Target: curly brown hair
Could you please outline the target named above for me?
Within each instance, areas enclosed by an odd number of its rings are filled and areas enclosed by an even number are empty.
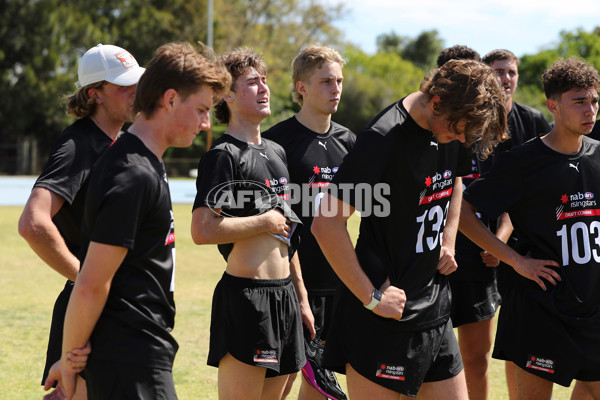
[[[480,62],[472,60],[450,60],[441,67],[431,71],[421,84],[420,91],[432,98],[439,95],[440,101],[434,110],[434,114],[443,116],[448,122],[449,129],[458,134],[458,125],[464,123],[465,144],[481,159],[485,159],[493,150],[498,143],[508,138],[506,131],[507,125],[507,112],[505,106],[506,99],[503,91],[492,69],[488,66]]]
[[[559,100],[562,94],[574,88],[583,89],[595,88],[597,91],[600,87],[600,78],[598,72],[594,66],[580,58],[574,57],[570,58],[560,58],[553,63],[544,73],[542,77],[544,91],[548,99]]]
[[[257,53],[251,48],[244,47],[222,54],[219,58],[219,63],[227,69],[231,75],[232,79],[231,85],[229,90],[233,91],[235,82],[239,76],[243,75],[249,68],[254,68],[258,73],[266,75],[267,71],[267,67],[261,55]],[[215,118],[220,122],[224,124],[228,124],[230,119],[230,112],[227,103],[222,100],[215,106]]]

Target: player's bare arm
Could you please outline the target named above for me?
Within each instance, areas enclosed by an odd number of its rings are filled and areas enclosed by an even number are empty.
[[[316,333],[314,325],[314,316],[311,310],[308,300],[308,293],[304,284],[298,253],[296,251],[290,262],[290,266],[291,276],[297,295],[301,313],[302,321],[309,331],[311,339],[315,338]]]
[[[508,213],[502,213],[497,219],[497,223],[496,236],[505,243],[507,243],[514,229]],[[499,266],[499,259],[493,255],[488,252],[484,250],[480,253],[482,258],[482,262],[488,267],[495,267]]]
[[[66,355],[66,365],[70,368],[72,372],[78,373],[84,370],[87,364],[88,357],[91,352],[91,345],[89,340],[83,348],[77,348],[67,352]]]
[[[196,244],[218,244],[233,243],[264,233],[269,232],[289,237],[291,229],[289,220],[280,212],[275,210],[271,210],[263,214],[249,217],[225,218],[220,215],[221,209],[213,209],[206,207],[198,207],[193,211],[191,229],[192,238]]]
[[[254,279],[282,279],[290,275],[288,246],[278,239],[267,233],[277,234],[289,238],[291,229],[289,220],[278,211],[272,210],[260,215],[247,217],[222,217],[210,208],[206,207],[199,207],[193,211],[192,222],[192,238],[196,244],[225,244],[234,243],[233,248],[227,258],[227,272],[232,275]]]
[[[34,252],[49,266],[68,279],[75,281],[79,271],[80,263],[76,256],[71,253],[59,231],[52,219],[61,208],[65,201],[61,196],[45,188],[36,187],[32,191],[20,218],[18,227],[19,233],[28,243]]]
[[[455,247],[456,235],[458,231],[460,212],[460,207],[462,199],[462,193],[463,189],[462,178],[457,177],[453,187],[453,191],[448,212],[446,225],[444,229],[442,245],[440,252],[440,258],[438,264],[437,269],[440,274],[447,275],[455,271],[459,267],[455,259]]]
[[[332,216],[323,215],[323,210],[341,210],[348,205],[336,198],[326,194],[321,201],[321,212],[314,218],[311,230],[318,242],[325,256],[336,273],[353,294],[364,304],[370,303],[374,287],[360,266],[346,226],[346,221],[354,211],[353,207],[347,216],[342,213],[337,213]],[[383,291],[382,301],[372,310],[376,314],[386,318],[401,319],[406,301],[406,296],[403,290],[394,286],[389,286]]]
[[[561,280],[560,275],[555,271],[547,266],[559,267],[560,266],[555,260],[547,260],[535,259],[523,256],[519,254],[498,238],[481,222],[477,216],[475,207],[465,200],[463,200],[461,209],[460,230],[475,243],[495,256],[500,260],[513,267],[517,273],[536,282],[543,290],[546,290],[546,285],[542,278],[554,285]]]
[[[128,252],[126,248],[91,242],[90,243],[80,276],[75,283],[65,318],[65,326],[61,359],[53,366],[53,370],[60,369],[60,379],[53,373],[54,377],[59,380],[61,391],[67,398],[71,398],[75,391],[77,375],[67,362],[68,352],[76,352],[76,349],[85,348],[103,309],[107,299],[113,277]]]

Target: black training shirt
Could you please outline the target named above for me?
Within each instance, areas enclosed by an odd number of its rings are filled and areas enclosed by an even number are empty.
[[[258,215],[274,208],[280,209],[290,220],[300,222],[289,208],[281,202],[289,200],[290,195],[289,186],[289,175],[287,170],[285,153],[282,147],[272,141],[263,138],[260,145],[251,144],[240,140],[228,134],[224,134],[221,138],[217,139],[211,148],[200,160],[196,182],[197,193],[192,208],[207,207],[214,209],[221,209],[221,217],[244,217]],[[218,245],[219,250],[226,261],[233,247],[233,243]],[[292,236],[292,244],[290,248],[290,258],[297,246],[299,227]]]
[[[315,295],[332,295],[339,284],[340,280],[328,263],[310,229],[314,215],[318,195],[328,186],[341,164],[344,157],[353,146],[356,140],[355,134],[346,128],[332,121],[328,132],[320,134],[311,130],[300,123],[294,116],[267,130],[262,136],[280,144],[285,149],[291,182],[296,185],[291,201],[293,210],[301,219],[305,228],[301,233],[301,243],[298,250],[304,282],[308,292]]]
[[[83,229],[84,250],[90,241],[128,248],[127,255],[114,275],[106,304],[91,337],[92,353],[89,358],[162,369],[171,370],[178,345],[170,333],[174,326],[175,306],[173,297],[175,269],[175,240],[173,214],[169,188],[163,164],[143,143],[137,136],[125,132],[102,156],[92,174],[86,199]]]
[[[34,185],[51,191],[64,199],[65,203],[53,218],[53,220],[71,253],[78,256],[81,244],[81,225],[86,191],[91,170],[98,157],[106,150],[112,141],[90,118],[85,117],[76,121],[64,130],[52,147],[49,158],[41,174]]]
[[[390,324],[403,329],[422,329],[443,323],[448,319],[450,310],[449,291],[447,277],[437,273],[437,268],[444,230],[455,179],[468,173],[470,165],[469,151],[457,141],[446,144],[439,144],[431,132],[420,127],[407,112],[401,100],[383,110],[358,137],[355,145],[344,161],[332,182],[338,186],[349,185],[356,189],[331,194],[356,207],[361,213],[360,232],[356,247],[358,260],[374,286],[379,287],[389,276],[391,284],[406,291],[407,301],[401,321],[385,320]],[[387,198],[388,206],[379,197]]]
[[[474,169],[472,173],[462,178],[465,188],[482,173],[490,168],[494,161],[500,154],[537,136],[547,133],[552,129],[540,111],[513,101],[513,105],[507,117],[507,128],[511,138],[498,144],[493,153],[484,162],[473,158]],[[455,257],[459,268],[449,276],[451,281],[488,281],[495,276],[496,268],[491,268],[484,265],[480,254],[483,250],[476,245],[460,232],[458,232],[455,247],[456,253]],[[518,240],[518,232],[513,232],[508,243],[515,248],[525,246]],[[483,221],[492,231],[496,231],[497,223],[495,219],[490,220],[484,215],[480,215]]]
[[[576,327],[597,322],[600,316],[600,215],[600,143],[583,136],[583,143],[579,153],[568,155],[556,152],[544,144],[540,138],[535,138],[520,146],[514,148],[500,156],[491,171],[469,186],[464,194],[464,198],[492,218],[505,211],[509,213],[513,224],[520,232],[520,240],[524,241],[533,258],[556,260],[561,266],[557,271],[563,279],[554,286],[547,282],[545,292],[535,282],[515,274],[514,284],[521,290],[527,291],[552,313]]]

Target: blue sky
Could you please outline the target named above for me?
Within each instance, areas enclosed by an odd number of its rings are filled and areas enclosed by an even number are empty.
[[[379,34],[393,31],[399,35],[413,38],[425,30],[437,29],[446,47],[456,44],[466,45],[476,50],[482,55],[493,49],[504,48],[512,51],[519,57],[526,54],[534,54],[558,42],[560,30],[571,31],[581,27],[588,32],[600,23],[600,0],[519,0],[490,1],[483,0],[344,0],[346,11],[342,19],[332,22],[335,26],[343,31],[347,40],[357,45],[364,51],[371,54],[376,50],[376,38]],[[341,0],[322,0],[327,4],[339,4]]]

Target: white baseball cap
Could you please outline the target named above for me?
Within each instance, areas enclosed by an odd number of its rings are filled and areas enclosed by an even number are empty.
[[[136,84],[146,68],[140,67],[134,57],[126,50],[117,46],[98,44],[86,52],[79,61],[78,72],[79,81],[74,84],[79,88],[101,81],[107,81],[116,85],[125,86],[130,86]]]

